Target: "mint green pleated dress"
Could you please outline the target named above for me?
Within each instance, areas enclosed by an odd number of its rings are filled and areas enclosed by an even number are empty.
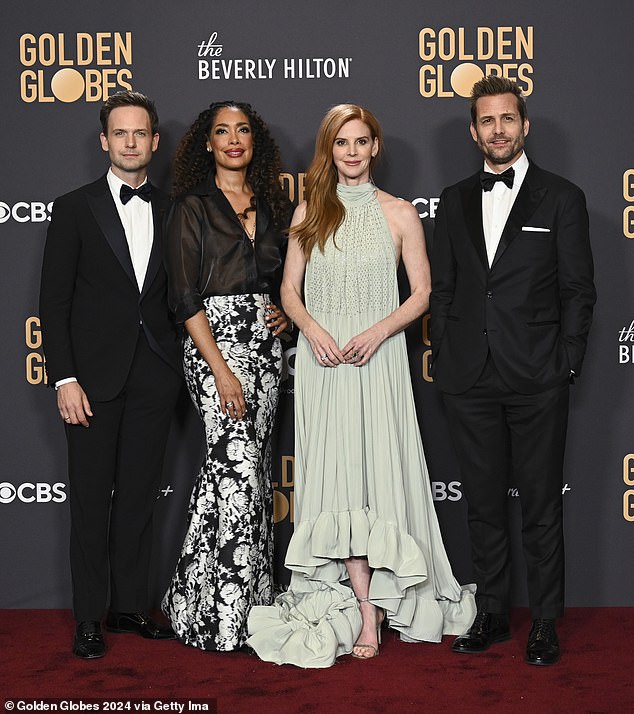
[[[289,590],[278,597],[273,605],[253,607],[249,617],[249,644],[263,660],[307,667],[329,667],[339,655],[350,653],[361,629],[360,609],[349,584],[343,559],[353,556],[366,556],[373,571],[370,588],[370,601],[385,609],[389,627],[399,631],[401,640],[439,642],[444,634],[463,634],[475,616],[474,585],[461,587],[454,578],[443,544],[434,506],[413,396],[404,333],[389,337],[365,366],[324,367],[318,362],[303,335],[299,337],[296,359],[295,396],[295,528],[284,563],[293,572]],[[305,279],[306,310],[334,337],[339,347],[398,308],[397,264],[393,241],[373,183],[351,187],[339,185],[336,191],[346,210],[345,220],[321,253],[316,247],[307,264]]]

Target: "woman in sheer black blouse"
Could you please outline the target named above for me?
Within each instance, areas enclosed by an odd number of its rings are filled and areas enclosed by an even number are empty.
[[[251,606],[272,601],[272,490],[270,474],[270,439],[278,397],[283,352],[277,336],[288,326],[286,317],[271,300],[277,298],[282,273],[290,206],[279,184],[280,154],[263,120],[246,104],[221,101],[202,112],[180,142],[174,164],[174,205],[167,226],[167,255],[171,307],[178,321],[185,326],[184,365],[189,392],[205,426],[207,453],[190,499],[188,531],[173,578],[162,604],[178,637],[185,643],[208,650],[226,651],[240,648],[246,639],[246,619]]]

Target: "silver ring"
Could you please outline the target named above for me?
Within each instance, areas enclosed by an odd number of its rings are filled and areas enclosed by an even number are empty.
[[[64,420],[64,421],[69,422],[71,421],[71,418],[70,417],[66,417]]]
[[[324,361],[328,360],[328,355],[325,354],[321,356],[321,360]]]
[[[359,354],[356,350],[354,353],[353,351],[352,358],[355,359],[358,357]]]
[[[234,407],[234,403],[231,401],[227,401],[225,404],[225,406],[229,408]]]

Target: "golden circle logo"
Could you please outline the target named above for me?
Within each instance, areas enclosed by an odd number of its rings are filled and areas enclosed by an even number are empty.
[[[503,76],[516,81],[526,97],[533,92],[532,68],[534,36],[534,27],[504,26],[468,28],[464,27],[422,28],[419,33],[419,56],[424,62],[419,71],[419,93],[425,98],[469,97],[474,83],[489,75]]]
[[[26,33],[19,38],[19,50],[20,62],[24,69],[20,75],[20,95],[23,102],[30,103],[49,103],[57,101],[71,103],[82,100],[88,102],[102,102],[114,93],[122,89],[132,90],[132,32],[100,32],[92,33],[80,32],[75,34],[65,33],[52,34],[48,33],[37,35]]]
[[[76,69],[65,68],[58,71],[53,77],[51,83],[51,88],[52,92],[60,101],[69,103],[77,101],[83,95],[85,87],[84,77]]]
[[[484,72],[479,66],[472,63],[464,63],[456,67],[451,74],[450,82],[451,86],[455,93],[462,97],[469,97],[472,89],[473,85],[484,77]]]

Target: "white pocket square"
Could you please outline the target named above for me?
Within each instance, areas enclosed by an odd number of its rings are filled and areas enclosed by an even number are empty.
[[[549,228],[542,227],[524,226],[520,229],[523,231],[534,232],[550,232]]]

